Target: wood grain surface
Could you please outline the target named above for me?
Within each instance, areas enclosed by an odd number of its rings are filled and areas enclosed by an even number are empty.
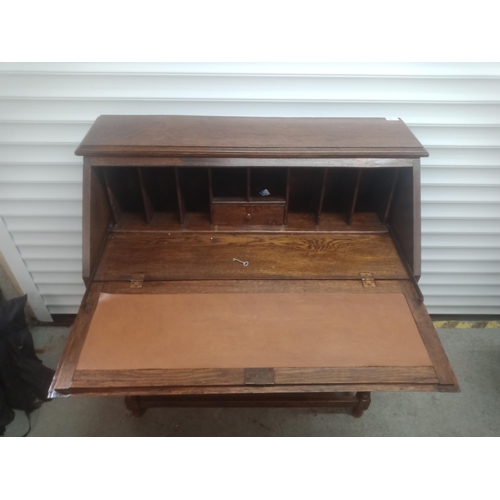
[[[96,277],[98,281],[130,280],[133,274],[144,274],[146,280],[234,279],[299,279],[358,278],[360,272],[371,272],[375,278],[404,279],[407,275],[389,236],[384,234],[355,235],[343,234],[330,235],[258,234],[221,234],[213,235],[191,234],[115,233],[108,241]],[[233,257],[250,263],[246,268],[234,261]]]
[[[108,197],[102,172],[99,172],[92,168],[88,159],[85,158],[83,168],[83,208],[82,255],[82,277],[87,286],[90,282],[90,277],[95,271],[105,244],[112,220],[111,208],[108,201]]]
[[[415,292],[410,286],[409,290],[403,285],[404,281],[386,280],[378,280],[375,287],[364,287],[360,278],[349,280],[278,280],[217,280],[145,281],[139,289],[130,287],[130,281],[118,281],[102,282],[102,292],[112,294],[200,294],[204,293],[211,294],[224,293],[228,294],[243,293],[325,293],[374,294],[409,293],[412,298]]]
[[[419,157],[429,155],[402,120],[393,121],[382,118],[280,118],[184,116],[125,116],[103,115],[96,120],[76,151],[76,155],[95,156],[118,155],[153,156],[206,156],[299,157]]]
[[[411,283],[404,281],[401,284],[407,298],[410,309],[419,327],[420,333],[436,371],[439,382],[442,386],[441,390],[448,392],[456,392],[460,391],[458,382],[442,345],[437,335],[433,324],[424,304],[420,303],[414,293],[410,290],[412,287]]]
[[[219,225],[236,225],[251,226],[255,225],[280,226],[284,225],[285,213],[285,204],[259,203],[214,203],[212,208],[213,212],[213,223]]]
[[[78,315],[72,328],[71,333],[60,361],[50,388],[49,394],[55,391],[66,390],[70,388],[77,363],[87,335],[94,312],[97,307],[99,298],[103,284],[101,283],[93,283],[87,290],[83,298]]]
[[[246,167],[255,167],[308,168],[341,167],[356,168],[388,168],[413,167],[413,160],[409,158],[373,158],[369,157],[365,158],[358,157],[348,158],[308,158],[293,157],[283,158],[278,157],[270,158],[234,157],[186,157],[134,156],[86,156],[93,167],[117,166],[124,167],[128,166],[139,167],[212,167],[223,168]]]
[[[303,394],[313,394],[337,392],[370,391],[395,392],[437,392],[442,390],[440,384],[418,383],[357,383],[335,384],[312,384],[290,385],[256,386],[233,386],[229,385],[209,386],[136,386],[120,387],[92,386],[90,382],[78,381],[79,387],[74,386],[70,389],[57,392],[52,396],[57,398],[59,394],[68,394],[86,396],[125,396],[134,395],[138,396],[147,395],[211,395],[215,396],[223,394],[271,394],[276,397],[282,394],[298,393]]]
[[[244,369],[155,369],[135,370],[76,370],[71,389],[120,389],[158,387],[235,386],[244,386]],[[281,387],[289,385],[356,384],[436,384],[437,380],[433,367],[344,367],[342,368],[279,368],[275,369],[278,380],[276,384]]]
[[[359,415],[369,406],[369,391],[458,391],[458,384],[433,325],[408,275],[420,275],[420,157],[429,155],[402,120],[379,118],[276,118],[173,116],[99,116],[75,153],[84,158],[83,243],[84,261],[83,276],[88,288],[53,383],[50,394],[126,395],[131,407],[163,406],[161,396],[170,396],[170,403],[207,406],[219,401],[224,405],[330,405],[335,406],[336,392],[359,392],[344,399]],[[245,385],[247,369],[274,369],[273,385]],[[372,273],[376,286],[364,287],[359,273]],[[141,275],[140,288],[130,288],[130,279]],[[257,196],[264,187],[272,193],[265,201]],[[233,258],[250,262],[246,268]]]
[[[113,228],[113,232],[215,232],[250,233],[255,232],[302,233],[387,233],[387,229],[380,221],[376,214],[371,212],[360,212],[354,213],[350,226],[346,221],[345,214],[339,213],[322,213],[319,225],[313,213],[306,213],[288,212],[287,217],[287,226],[265,225],[253,225],[240,224],[221,227],[211,224],[209,213],[191,212],[186,214],[184,224],[180,224],[178,214],[170,212],[156,212],[150,225],[146,224],[144,214],[130,212],[123,214],[119,223]]]

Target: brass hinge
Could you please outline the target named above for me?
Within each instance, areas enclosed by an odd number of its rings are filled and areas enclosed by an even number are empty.
[[[274,385],[274,368],[246,368],[244,371],[244,379],[245,385]]]
[[[137,274],[132,276],[132,279],[130,284],[130,288],[142,288],[144,279],[144,274]]]
[[[365,272],[360,273],[360,274],[363,286],[366,287],[375,287],[376,285],[374,278],[372,274],[373,273]]]

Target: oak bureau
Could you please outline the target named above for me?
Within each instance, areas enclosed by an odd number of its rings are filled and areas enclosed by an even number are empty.
[[[370,404],[371,391],[459,391],[457,381],[424,305],[418,282],[421,273],[420,158],[429,155],[401,119],[369,118],[262,118],[187,116],[99,116],[75,153],[83,158],[83,277],[87,290],[51,388],[52,397],[71,395],[124,395],[127,407],[138,415],[150,406],[280,406],[345,407],[359,417]]]

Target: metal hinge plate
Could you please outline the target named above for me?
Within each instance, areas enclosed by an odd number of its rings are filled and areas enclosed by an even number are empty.
[[[246,368],[244,371],[244,377],[245,385],[274,385],[274,368]]]
[[[372,273],[366,272],[365,272],[360,273],[360,274],[363,286],[366,287],[374,287],[376,286],[374,277],[373,277]]]
[[[144,274],[136,274],[138,275],[133,275],[132,278],[130,285],[130,288],[142,288],[144,279]]]

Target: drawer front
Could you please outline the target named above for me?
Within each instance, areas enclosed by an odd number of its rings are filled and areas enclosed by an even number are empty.
[[[265,204],[261,203],[257,204],[227,203],[223,204],[213,204],[213,212],[214,224],[219,225],[284,225],[285,204]]]

